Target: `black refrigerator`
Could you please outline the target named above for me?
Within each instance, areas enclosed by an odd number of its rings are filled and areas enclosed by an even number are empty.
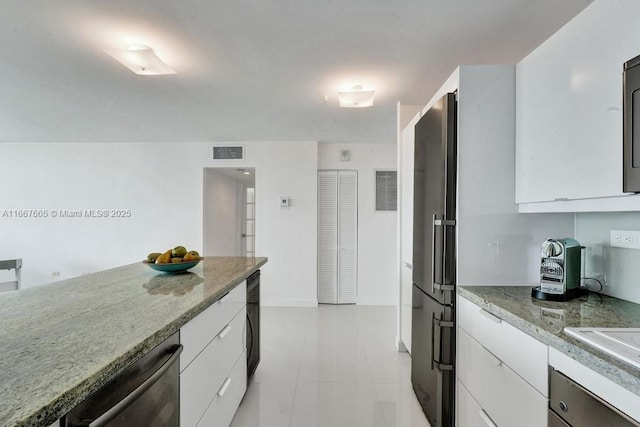
[[[456,267],[455,252],[456,230],[456,181],[457,147],[456,141],[457,109],[455,93],[449,93],[436,102],[415,125],[415,136],[413,258],[412,329],[411,377],[413,388],[425,414],[432,427],[454,426],[455,342],[455,299]]]

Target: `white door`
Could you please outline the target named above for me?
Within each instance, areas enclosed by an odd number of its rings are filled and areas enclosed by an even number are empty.
[[[357,171],[318,171],[318,303],[347,304],[352,304],[356,303],[357,277]]]

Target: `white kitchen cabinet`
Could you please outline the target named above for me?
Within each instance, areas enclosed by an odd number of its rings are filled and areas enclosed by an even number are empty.
[[[522,212],[559,212],[628,210],[640,208],[640,197],[622,194],[622,67],[624,62],[640,54],[637,43],[640,33],[635,17],[640,13],[640,2],[633,0],[600,0],[593,3],[520,62],[516,67],[516,200]]]
[[[198,424],[199,427],[228,427],[233,419],[236,411],[246,391],[247,366],[246,359],[246,354],[244,351],[238,358],[233,368],[216,393],[205,413]]]
[[[458,381],[457,400],[463,404],[457,406],[459,425],[461,420],[475,420],[474,423],[482,421],[487,425],[509,426],[513,425],[538,427],[547,425],[548,389],[548,367],[547,346],[522,332],[467,300],[458,295],[457,362],[456,376]]]
[[[461,427],[496,427],[496,425],[469,392],[464,385],[458,380],[456,384],[457,395],[456,402],[457,411],[456,424]]]
[[[191,320],[180,329],[180,339],[184,348],[180,358],[180,372],[183,372],[185,369],[193,360],[216,336],[246,304],[246,281],[243,281],[211,306],[199,314]]]
[[[457,312],[458,326],[466,332],[490,352],[510,367],[544,396],[548,396],[548,346],[529,335],[510,325],[465,298],[458,297],[457,304],[458,314]]]
[[[226,426],[231,420],[246,389],[246,308],[243,304],[236,310],[239,303],[246,301],[246,285],[242,284],[233,289],[222,302],[215,303],[187,324],[181,330],[181,342],[184,347],[183,355],[188,355],[181,364],[180,381],[180,409],[181,427],[192,427],[211,424],[202,424],[202,420],[206,415],[207,419],[217,416],[222,420],[228,419]],[[237,368],[238,364],[242,364],[245,368]]]

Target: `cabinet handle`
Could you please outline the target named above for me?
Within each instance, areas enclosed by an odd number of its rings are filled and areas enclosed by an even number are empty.
[[[229,299],[229,293],[228,291],[225,295],[218,300],[218,303],[223,304]]]
[[[413,265],[407,262],[403,262],[407,268],[411,270],[413,269]]]
[[[481,314],[492,321],[499,324],[500,323],[502,323],[502,319],[485,310],[481,308],[480,311]]]
[[[218,335],[217,338],[222,339],[228,334],[231,328],[231,325],[229,324],[228,323]]]
[[[219,397],[223,397],[228,388],[231,383],[231,378],[227,377],[223,384],[220,388],[217,394]]]
[[[480,409],[479,412],[479,414],[482,419],[486,424],[489,427],[497,427],[497,426],[491,419],[486,412],[482,409]]]
[[[490,356],[494,361],[495,366],[497,366],[499,367],[503,365],[503,362],[497,357],[492,353],[490,351],[483,347],[483,348]]]

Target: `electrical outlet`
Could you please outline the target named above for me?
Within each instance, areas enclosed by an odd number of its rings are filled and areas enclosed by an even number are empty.
[[[611,230],[610,235],[610,243],[612,247],[631,248],[640,249],[640,231],[620,230]]]

